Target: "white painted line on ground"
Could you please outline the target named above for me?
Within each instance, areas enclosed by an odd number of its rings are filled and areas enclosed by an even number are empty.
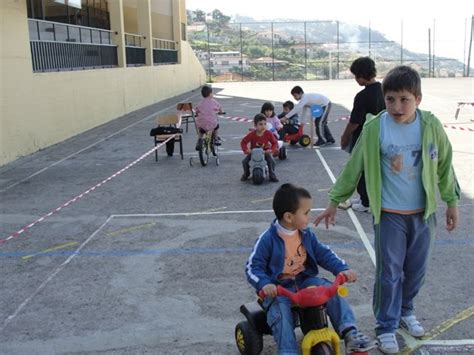
[[[441,346],[459,346],[470,345],[474,345],[474,339],[462,339],[458,340],[428,340],[426,341],[422,340],[418,341],[423,345],[427,345],[436,346],[436,345]]]
[[[137,218],[146,217],[157,217],[180,216],[195,216],[204,215],[227,214],[234,214],[265,213],[274,213],[274,210],[235,210],[231,211],[213,211],[191,212],[164,213],[150,214],[118,214],[110,216],[116,218],[130,218],[139,217]],[[324,211],[326,208],[314,208],[310,211]]]
[[[175,136],[174,134],[165,140],[166,141],[161,142],[145,153],[137,159],[123,168],[107,178],[101,182],[95,185],[84,192],[71,199],[54,210],[41,217],[40,218],[17,231],[11,234],[6,238],[0,240],[0,244],[5,243],[19,236],[24,232],[28,230],[37,224],[42,222],[46,218],[58,212],[62,209],[68,206],[72,203],[75,202],[92,191],[118,176],[151,154],[158,149]]]
[[[374,265],[375,265],[375,253],[373,248],[369,240],[358,219],[352,209],[348,209],[347,211],[366,249]],[[319,149],[316,149],[316,153],[328,174],[332,182],[335,183],[336,179],[330,168],[321,153]]]
[[[117,135],[122,132],[144,121],[145,121],[162,112],[175,107],[175,104],[174,104],[153,113],[144,118],[121,129],[112,134],[108,135],[108,136],[97,141],[83,148],[76,152],[71,154],[66,157],[61,159],[38,171],[6,187],[7,188],[0,189],[0,193],[4,192],[14,187],[23,182],[28,180],[37,175],[59,164],[64,161],[69,159],[74,156],[81,153],[106,140]],[[187,101],[193,97],[197,95],[197,93],[195,93],[182,100]],[[112,120],[108,122],[112,122]]]
[[[72,260],[113,218],[130,217],[149,217],[172,216],[181,216],[202,215],[248,213],[274,213],[274,210],[250,210],[248,211],[225,211],[182,213],[172,213],[150,214],[133,214],[113,215],[109,216],[105,222],[97,229],[53,272],[41,283],[39,287],[18,306],[14,312],[5,319],[1,328],[0,329],[1,333],[31,301],[32,299],[46,287],[48,283],[52,281]],[[311,209],[314,211],[325,210],[322,208]]]
[[[66,267],[78,253],[82,249],[99,233],[112,218],[111,215],[103,224],[82,243],[63,263],[42,282],[38,288],[19,305],[13,313],[4,320],[3,325],[0,331],[1,333],[7,327],[10,322],[14,320],[17,315],[28,305],[35,296],[43,290],[50,281],[54,279],[54,277]]]

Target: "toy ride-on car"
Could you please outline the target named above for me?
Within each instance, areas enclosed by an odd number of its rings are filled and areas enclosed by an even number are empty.
[[[255,185],[259,185],[263,183],[264,179],[268,176],[268,168],[267,163],[265,159],[265,151],[261,148],[253,148],[251,153],[251,157],[249,163],[251,175],[252,180]]]
[[[309,135],[304,134],[304,123],[302,122],[299,127],[298,131],[292,134],[286,133],[283,139],[284,142],[288,142],[292,145],[296,145],[298,143],[303,147],[310,145],[311,139]],[[312,119],[316,119],[321,117],[323,113],[323,108],[319,105],[311,105],[311,115]]]
[[[287,296],[295,306],[293,309],[296,326],[300,326],[304,335],[301,345],[302,355],[325,354],[341,354],[340,347],[340,338],[334,330],[330,329],[326,309],[326,303],[337,293],[342,297],[347,296],[348,292],[346,288],[341,285],[347,281],[345,275],[340,273],[331,285],[315,286],[305,288],[294,292],[277,285],[278,296]],[[240,354],[251,355],[259,355],[263,349],[263,335],[270,335],[272,332],[266,321],[266,313],[262,306],[264,293],[259,291],[259,300],[244,304],[239,308],[246,320],[239,322],[235,329],[235,339]],[[359,354],[369,354],[366,352],[351,352],[352,355]]]
[[[296,145],[298,143],[303,147],[310,145],[311,141],[311,137],[305,134],[304,133],[304,124],[300,125],[298,130],[297,132],[292,134],[288,133],[287,132],[283,138],[284,143],[285,142],[289,142],[291,146],[292,145]]]

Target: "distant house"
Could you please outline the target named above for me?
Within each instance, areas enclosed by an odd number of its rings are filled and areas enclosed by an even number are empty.
[[[238,68],[242,68],[244,71],[248,69],[250,65],[248,57],[245,55],[241,55],[241,51],[223,51],[221,52],[210,52],[210,58],[208,52],[200,52],[196,53],[198,58],[205,69],[208,70],[209,64],[213,73],[217,75],[225,73],[230,73],[231,69],[236,67]]]
[[[250,61],[250,64],[255,65],[259,65],[267,67],[272,67],[273,65],[276,67],[281,67],[288,66],[289,62],[288,61],[275,59],[271,57],[261,57],[254,60]]]

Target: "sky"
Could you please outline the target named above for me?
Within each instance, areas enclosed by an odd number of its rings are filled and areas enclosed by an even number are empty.
[[[471,18],[474,13],[474,1],[462,0],[438,1],[408,0],[389,1],[359,0],[331,0],[327,1],[309,0],[286,1],[278,0],[186,0],[187,9],[191,10],[200,9],[207,12],[218,9],[226,15],[238,15],[250,16],[258,20],[290,19],[303,21],[320,20],[336,20],[368,27],[370,22],[371,28],[385,34],[388,39],[400,42],[401,38],[401,25],[403,21],[403,43],[405,48],[424,53],[428,53],[428,28],[435,37],[435,55],[454,57],[462,61],[467,55],[470,34]]]

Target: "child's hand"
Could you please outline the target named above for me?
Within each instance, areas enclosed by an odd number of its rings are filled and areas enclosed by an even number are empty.
[[[446,213],[446,219],[447,227],[446,227],[448,231],[452,231],[457,227],[459,220],[459,212],[458,207],[448,207]]]
[[[283,124],[285,124],[289,121],[287,117],[284,117],[279,121]]]
[[[323,218],[325,221],[326,229],[328,229],[330,224],[334,226],[335,224],[335,216],[338,208],[330,205],[325,209],[327,210],[324,211],[315,218],[314,223],[317,227]]]
[[[344,274],[346,276],[347,282],[352,283],[357,281],[357,274],[352,270],[346,270],[340,273]]]
[[[264,292],[266,297],[270,297],[273,298],[277,296],[277,289],[276,285],[272,284],[266,284],[262,289]]]

